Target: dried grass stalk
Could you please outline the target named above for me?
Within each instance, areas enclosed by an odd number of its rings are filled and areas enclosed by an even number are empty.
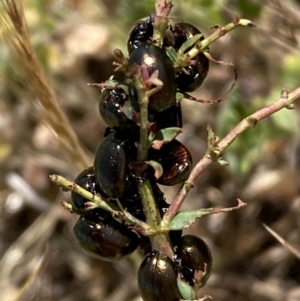
[[[59,205],[54,205],[50,210],[46,211],[28,228],[22,234],[10,247],[6,252],[0,262],[0,293],[1,291],[0,300],[13,301],[20,300],[25,293],[29,290],[31,286],[35,284],[43,268],[47,262],[47,245],[58,221],[62,218],[64,213]],[[24,279],[20,286],[16,284],[16,279]]]
[[[62,151],[67,159],[80,171],[90,165],[90,161],[79,142],[77,136],[73,130],[69,121],[62,109],[51,86],[35,53],[31,44],[27,26],[21,1],[7,0],[0,0],[1,10],[0,17],[1,31],[1,35],[8,48],[12,62],[13,75],[15,80],[20,88],[19,92],[29,100],[34,108],[34,112],[40,122],[44,123],[54,131],[61,143]]]

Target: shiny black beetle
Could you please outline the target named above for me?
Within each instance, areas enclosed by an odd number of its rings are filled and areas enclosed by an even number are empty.
[[[105,194],[112,198],[118,198],[122,196],[124,192],[126,183],[126,179],[128,170],[128,165],[131,159],[136,159],[136,148],[133,141],[126,139],[124,140],[122,136],[119,136],[119,132],[113,131],[107,135],[101,143],[96,152],[94,160],[94,169],[96,180],[101,188]]]
[[[209,68],[209,61],[207,57],[201,52],[193,59],[192,63],[188,66],[184,67],[185,70],[182,70],[176,73],[176,84],[178,89],[182,92],[191,92],[195,90],[200,87],[207,75]],[[181,22],[174,25],[171,29],[174,39],[174,47],[177,52],[181,45],[189,39],[196,35],[201,33],[197,28],[192,25],[188,23]],[[199,40],[201,41],[205,39],[202,35]]]
[[[175,93],[176,95],[175,75],[173,65],[171,61],[165,52],[159,47],[152,45],[146,46],[141,46],[135,49],[130,55],[128,63],[129,69],[135,65],[143,66],[142,75],[142,79],[145,81],[152,75],[154,71],[158,71],[158,79],[162,81],[163,85],[161,89],[149,98],[149,111],[161,111],[165,110],[171,106],[176,104],[176,100]]]
[[[177,251],[175,256],[179,263],[179,271],[182,277],[182,279],[189,283],[189,285],[193,286],[197,284],[199,287],[204,286],[209,278],[212,266],[212,256],[209,248],[207,244],[201,238],[191,235],[183,235],[178,245]],[[195,272],[199,272],[198,280]]]
[[[177,285],[177,273],[175,264],[169,257],[162,253],[158,251],[153,251],[146,256],[140,267],[138,271],[138,284],[142,297],[144,301],[178,301],[182,298]]]
[[[94,194],[100,194],[101,197],[105,199],[106,197],[104,193],[101,189],[99,185],[96,181],[94,172],[94,168],[93,166],[84,170],[78,175],[74,181],[74,183],[78,185],[88,191]],[[89,200],[78,194],[73,191],[71,193],[71,198],[72,212],[79,215],[84,215],[87,211],[86,212],[87,207],[86,205]]]
[[[139,238],[136,233],[128,229],[125,225],[121,224],[111,217],[109,213],[101,209],[94,209],[84,216],[80,216],[74,227],[73,231],[82,248],[92,255],[106,261],[114,261],[125,257],[129,255],[137,249],[139,242]]]

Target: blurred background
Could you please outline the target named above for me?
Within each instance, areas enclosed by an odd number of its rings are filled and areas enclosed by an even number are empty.
[[[137,253],[129,259],[114,263],[104,262],[90,257],[79,248],[72,232],[76,217],[60,207],[60,199],[70,199],[70,193],[64,193],[49,181],[49,174],[60,174],[71,180],[82,170],[74,159],[62,150],[59,138],[47,125],[47,109],[40,114],[31,94],[26,93],[27,85],[15,75],[19,67],[15,62],[6,43],[1,38],[0,43],[0,270],[0,300],[69,301],[117,301],[140,300],[135,275],[141,259]],[[184,204],[183,209],[235,206],[237,197],[249,204],[245,208],[229,213],[203,217],[186,232],[202,237],[211,248],[214,262],[212,275],[200,295],[210,294],[217,301],[300,301],[300,261],[271,236],[262,225],[266,223],[300,251],[300,202],[299,187],[300,157],[299,122],[300,105],[296,105],[295,110],[283,110],[244,133],[226,151],[224,158],[230,164],[226,168],[214,163],[202,174]],[[179,138],[191,152],[195,163],[205,154],[207,143],[207,124],[221,138],[243,118],[278,99],[283,89],[292,90],[300,86],[300,1],[260,0],[174,0],[173,23],[183,20],[197,27],[207,36],[212,32],[211,27],[217,24],[226,24],[237,14],[256,23],[257,29],[239,28],[219,40],[210,47],[210,53],[216,59],[235,63],[238,73],[237,84],[230,96],[220,104],[208,105],[183,101],[184,131]],[[82,145],[88,162],[92,162],[94,153],[102,139],[105,127],[98,112],[97,102],[99,95],[98,89],[88,87],[87,83],[105,81],[113,72],[113,49],[118,48],[126,53],[127,38],[136,21],[154,12],[154,1],[104,0],[24,0],[23,5],[31,42],[48,80]],[[211,63],[208,77],[194,95],[203,99],[213,99],[225,94],[233,80],[232,68]],[[179,187],[163,188],[168,203],[172,201]],[[1,14],[6,14],[1,6]]]

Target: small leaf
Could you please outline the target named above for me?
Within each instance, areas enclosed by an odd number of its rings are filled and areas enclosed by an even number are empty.
[[[176,50],[172,47],[167,47],[166,50],[167,55],[168,55],[172,62],[176,62],[178,57],[177,54]]]
[[[176,104],[179,104],[181,100],[185,98],[184,94],[183,94],[179,92],[177,92],[176,95]]]
[[[195,222],[198,217],[199,219],[202,215],[206,215],[212,213],[214,210],[214,208],[211,208],[207,209],[203,209],[192,211],[179,212],[171,221],[169,225],[170,230],[180,230],[184,228],[188,228]]]
[[[182,129],[177,127],[170,127],[168,128],[162,129],[156,132],[155,135],[152,146],[153,148],[158,149],[160,148],[163,143],[168,142],[174,139],[181,133],[182,133]],[[157,148],[158,146],[159,148]]]
[[[119,82],[113,79],[114,78],[109,78],[109,79],[105,81],[104,86],[105,84],[105,88],[112,89],[119,85]]]
[[[194,292],[192,287],[187,283],[183,281],[179,278],[177,278],[177,285],[180,292],[184,300],[190,300],[194,299]]]
[[[158,162],[151,160],[147,161],[144,162],[151,166],[154,170],[154,174],[156,179],[160,178],[161,177],[163,173],[163,169],[161,165]]]
[[[120,110],[125,116],[134,121],[137,123],[139,118],[139,113],[135,111],[133,104],[132,105],[131,101],[126,101],[123,106]]]
[[[208,145],[211,147],[215,147],[216,145],[219,140],[218,136],[216,136],[212,129],[210,125],[207,125],[208,137]]]
[[[220,159],[219,157],[218,162],[221,166],[229,166],[229,163],[225,160],[221,158]]]
[[[196,220],[196,219],[201,217],[205,215],[213,214],[217,214],[223,212],[230,212],[234,210],[237,210],[247,205],[246,204],[246,203],[238,199],[238,205],[236,206],[225,208],[205,208],[197,210],[191,211],[180,212],[170,221],[168,229],[171,230],[179,230],[190,227]]]
[[[197,34],[190,38],[185,42],[182,45],[179,49],[178,52],[178,54],[180,54],[184,53],[190,48],[202,37],[204,36],[201,34]]]
[[[151,144],[151,147],[154,149],[159,150],[162,146],[164,143],[164,141],[160,140],[153,140]]]
[[[155,132],[153,130],[154,123],[150,123],[149,130],[150,131],[148,137],[149,144],[151,145],[151,144],[155,137]]]
[[[134,114],[133,113],[133,108],[130,103],[130,101],[126,101],[124,104],[124,107],[123,105],[122,111],[126,116],[127,117],[130,119],[133,119]]]

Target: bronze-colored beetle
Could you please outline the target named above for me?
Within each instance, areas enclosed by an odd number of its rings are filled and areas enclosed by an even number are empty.
[[[119,223],[110,216],[109,213],[101,209],[94,209],[84,216],[80,216],[74,227],[73,231],[82,248],[92,255],[106,261],[114,261],[125,257],[129,255],[137,249],[139,241],[138,235],[134,232],[130,230],[124,225]]]
[[[212,256],[210,250],[208,246],[201,238],[191,235],[184,235],[181,239],[176,252],[176,257],[179,263],[179,270],[182,276],[182,279],[189,283],[193,287],[196,283],[203,287],[209,278],[212,266]],[[196,271],[200,271],[202,275],[198,280],[194,277]]]
[[[145,258],[140,267],[138,271],[138,284],[143,301],[177,301],[182,298],[177,285],[177,273],[175,263],[168,257],[162,253],[157,251],[153,251]]]
[[[151,149],[149,152],[149,158],[161,164],[163,169],[163,173],[161,177],[157,181],[158,183],[163,185],[170,186],[180,183],[186,180],[191,172],[192,166],[192,158],[190,153],[186,147],[181,143],[175,139],[167,143],[166,143],[158,150]]]

